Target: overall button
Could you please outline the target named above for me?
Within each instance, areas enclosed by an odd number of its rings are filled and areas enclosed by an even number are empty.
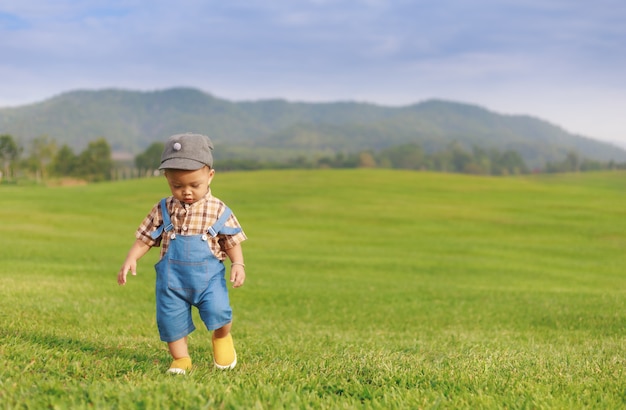
[[[173,232],[170,236],[170,237],[173,241],[176,237],[176,234],[174,233]]]
[[[208,236],[205,234],[202,235],[202,240],[205,241],[209,240],[208,239]]]

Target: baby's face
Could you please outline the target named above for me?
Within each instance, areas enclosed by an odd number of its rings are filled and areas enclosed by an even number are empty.
[[[165,176],[168,182],[172,195],[177,199],[184,203],[191,204],[201,199],[207,194],[210,183],[214,175],[214,170],[206,167],[194,171],[182,170],[175,170],[169,169],[165,171]]]

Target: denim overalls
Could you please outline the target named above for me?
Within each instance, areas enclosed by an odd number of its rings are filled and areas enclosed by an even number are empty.
[[[174,227],[166,207],[166,199],[162,199],[160,203],[164,224],[151,234],[154,240],[163,235],[170,235],[170,244],[164,256],[155,266],[157,276],[156,283],[157,324],[161,340],[167,342],[173,342],[186,336],[195,329],[191,314],[191,306],[197,307],[201,318],[209,331],[220,328],[232,321],[232,310],[229,303],[228,292],[226,285],[224,264],[211,251],[207,242],[210,238],[214,238],[219,234],[233,235],[241,231],[241,228],[232,228],[224,226],[231,213],[228,207],[214,224],[203,235],[177,235],[172,231]]]

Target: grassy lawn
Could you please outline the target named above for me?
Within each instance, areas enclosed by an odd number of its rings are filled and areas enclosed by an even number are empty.
[[[0,408],[116,408],[121,409],[190,408],[400,408],[624,408],[626,400],[626,172],[497,178],[382,170],[272,171],[216,174],[212,192],[232,207],[250,239],[243,244],[248,277],[245,287],[230,292],[235,318],[233,332],[240,362],[230,373],[213,369],[210,336],[195,314],[197,329],[189,338],[195,370],[184,378],[165,375],[170,357],[156,330],[154,302],[154,265],[159,251],[153,250],[140,261],[138,272],[124,288],[116,285],[116,274],[134,237],[134,231],[151,206],[169,192],[164,178],[53,188],[0,185]]]

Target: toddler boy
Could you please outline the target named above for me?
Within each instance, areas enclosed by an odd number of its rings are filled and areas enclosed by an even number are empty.
[[[136,238],[118,274],[118,284],[125,285],[128,271],[136,275],[137,261],[148,252],[151,247],[161,246],[160,259],[156,266],[156,294],[157,324],[161,340],[167,342],[173,361],[167,373],[184,374],[193,367],[188,350],[188,334],[195,330],[191,315],[191,306],[195,306],[208,330],[213,331],[212,340],[215,367],[222,369],[233,369],[238,361],[231,334],[232,314],[226,286],[224,260],[228,257],[231,262],[230,281],[235,288],[242,286],[245,280],[245,267],[241,243],[246,237],[236,217],[223,202],[211,194],[210,184],[215,174],[212,155],[213,146],[208,136],[187,133],[175,135],[169,138],[162,153],[160,169],[164,171],[172,195],[163,199],[155,205],[136,231]]]

